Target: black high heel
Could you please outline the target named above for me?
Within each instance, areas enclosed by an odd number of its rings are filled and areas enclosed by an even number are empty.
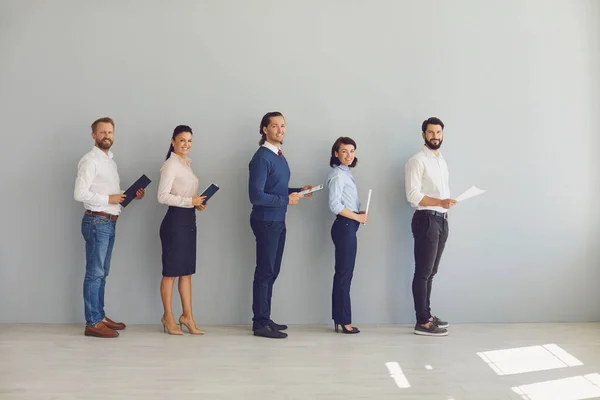
[[[355,334],[360,332],[359,328],[353,327],[352,326],[352,330],[350,330],[346,329],[345,325],[341,324],[334,323],[335,331],[337,333],[339,333],[338,325],[342,327],[342,333],[347,334]]]

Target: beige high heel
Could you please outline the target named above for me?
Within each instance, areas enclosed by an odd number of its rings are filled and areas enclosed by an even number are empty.
[[[170,329],[166,327],[167,325],[163,315],[163,317],[161,317],[161,321],[163,325],[163,332],[165,332],[171,335],[182,335],[184,334],[183,331],[179,330],[175,330],[171,331]],[[175,324],[175,328],[177,329],[177,324]]]
[[[182,329],[182,325],[187,327],[188,330],[190,334],[197,335],[202,335],[205,333],[201,330],[200,330],[195,327],[192,329],[191,325],[190,325],[183,321],[183,316],[182,314],[179,318],[179,323],[181,331]]]

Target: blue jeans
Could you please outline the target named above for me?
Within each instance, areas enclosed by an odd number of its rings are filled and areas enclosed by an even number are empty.
[[[83,218],[81,227],[81,231],[86,243],[86,272],[84,280],[83,291],[86,325],[94,326],[105,318],[104,307],[104,298],[106,278],[109,274],[111,255],[114,243],[116,222],[110,220],[106,218],[86,214]]]

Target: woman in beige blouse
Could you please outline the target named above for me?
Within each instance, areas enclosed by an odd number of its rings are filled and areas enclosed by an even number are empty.
[[[161,320],[165,331],[173,335],[183,335],[182,326],[186,327],[191,334],[201,334],[205,333],[196,327],[192,312],[192,301],[191,276],[196,270],[196,221],[195,210],[201,211],[205,209],[205,196],[198,196],[198,180],[190,166],[191,160],[186,157],[192,146],[192,130],[189,126],[179,125],[174,130],[171,141],[171,146],[165,162],[162,167],[158,189],[158,202],[170,206],[161,224],[160,233],[162,248],[162,279],[160,289],[164,312]],[[174,284],[177,277],[179,278],[178,288],[181,297],[183,313],[178,320],[178,327],[172,312],[172,296]]]

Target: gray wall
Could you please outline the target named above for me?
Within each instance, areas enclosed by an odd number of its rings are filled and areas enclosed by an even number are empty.
[[[450,238],[433,293],[435,312],[454,322],[590,321],[600,317],[600,271],[598,263],[598,146],[600,2],[596,1],[322,1],[112,1],[108,2],[3,0],[0,4],[0,117],[3,144],[0,261],[0,322],[83,323],[84,242],[79,230],[83,206],[72,199],[77,161],[93,145],[88,126],[97,117],[110,116],[116,120],[115,153],[124,189],[143,172],[153,180],[145,200],[127,208],[119,221],[111,273],[107,287],[108,315],[130,323],[158,323],[162,312],[158,288],[161,276],[159,226],[166,208],[155,201],[159,173],[174,125],[185,123],[194,127],[193,167],[203,186],[213,180],[223,188],[199,218],[198,269],[193,281],[194,312],[200,325],[249,323],[255,242],[248,223],[247,164],[257,146],[259,118],[267,111],[281,110],[289,124],[284,149],[292,169],[292,185],[325,183],[330,146],[340,134],[357,140],[360,163],[355,172],[361,196],[374,189],[370,223],[359,230],[359,252],[352,290],[355,323],[412,323],[412,240],[409,225],[412,211],[404,196],[403,163],[420,148],[420,121],[435,114],[446,122],[444,152],[451,170],[451,187],[455,196],[474,183],[489,192],[452,209]],[[274,318],[288,323],[324,323],[329,321],[333,252],[329,231],[332,218],[324,191],[288,211],[288,242],[282,272],[274,290]]]

